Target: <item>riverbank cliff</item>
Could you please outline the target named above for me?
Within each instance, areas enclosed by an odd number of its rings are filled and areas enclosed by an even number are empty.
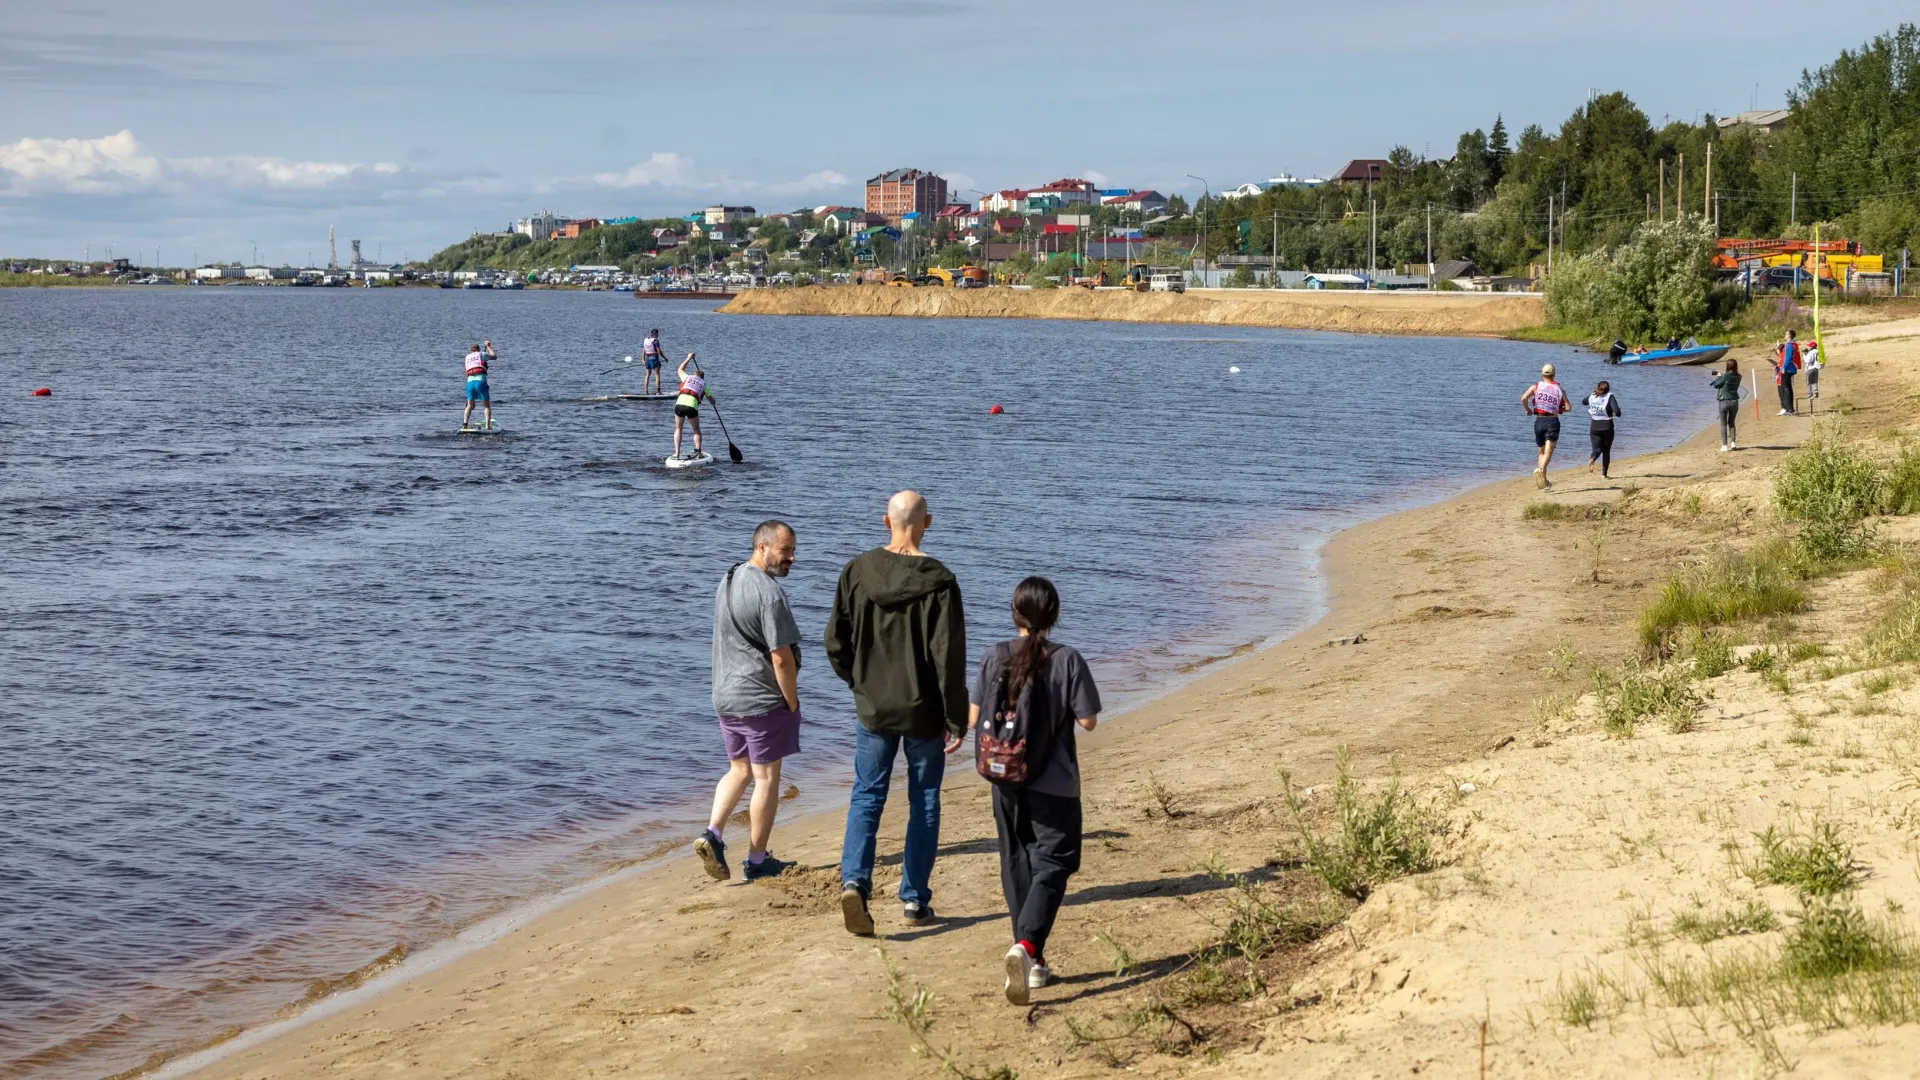
[[[992,318],[1028,318],[1265,327],[1397,335],[1448,336],[1500,336],[1545,322],[1544,298],[1536,294],[1443,292],[1435,293],[1226,289],[1194,290],[1183,293],[1151,293],[1073,288],[1030,290],[999,287],[969,290],[934,287],[905,288],[870,285],[759,289],[739,293],[720,310],[726,314]]]

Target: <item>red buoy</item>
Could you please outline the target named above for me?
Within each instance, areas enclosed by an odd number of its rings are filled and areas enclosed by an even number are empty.
[[[35,396],[46,397],[51,396],[52,390],[48,387],[42,387],[31,391],[31,396]]]
[[[990,415],[999,415],[1003,413],[1003,407],[999,404],[993,404],[989,410]]]

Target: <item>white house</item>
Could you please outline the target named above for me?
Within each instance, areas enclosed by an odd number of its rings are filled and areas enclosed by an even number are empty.
[[[514,222],[511,232],[528,236],[534,240],[544,240],[549,238],[557,231],[567,224],[571,220],[554,215],[548,210],[543,210],[538,213]]]
[[[758,216],[755,208],[748,206],[731,206],[716,205],[705,207],[702,213],[704,223],[710,225],[721,225]]]

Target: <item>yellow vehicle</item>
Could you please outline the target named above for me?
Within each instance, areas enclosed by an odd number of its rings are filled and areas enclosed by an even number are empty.
[[[903,271],[898,271],[891,274],[887,283],[890,287],[897,287],[912,288],[915,284],[908,275]]]
[[[923,284],[950,287],[955,285],[954,275],[951,270],[941,267],[928,267],[925,272]]]

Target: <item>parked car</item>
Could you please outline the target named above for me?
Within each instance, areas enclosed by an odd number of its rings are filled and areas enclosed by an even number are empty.
[[[1184,293],[1186,287],[1183,273],[1178,271],[1166,273],[1153,273],[1148,280],[1148,291],[1160,291]]]

